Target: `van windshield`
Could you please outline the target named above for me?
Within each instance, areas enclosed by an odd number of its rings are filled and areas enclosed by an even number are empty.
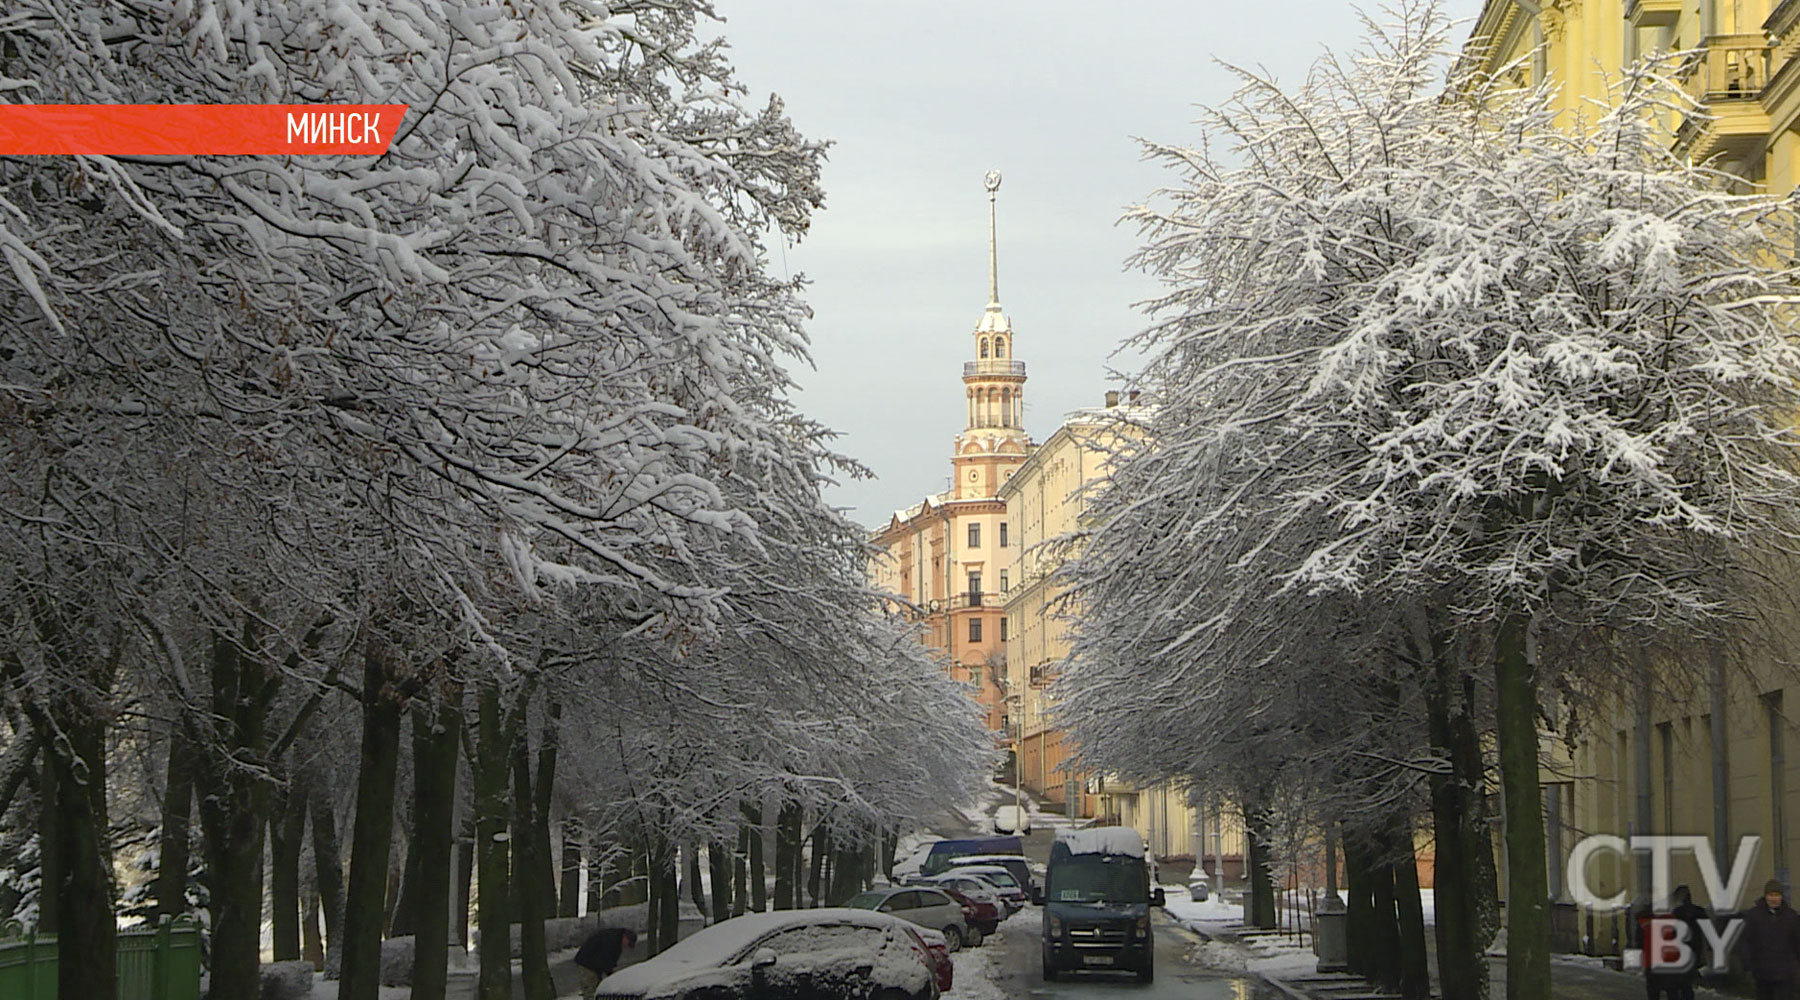
[[[1115,855],[1084,854],[1071,856],[1050,867],[1046,897],[1053,902],[1139,904],[1147,902],[1148,896],[1146,868],[1142,859]]]

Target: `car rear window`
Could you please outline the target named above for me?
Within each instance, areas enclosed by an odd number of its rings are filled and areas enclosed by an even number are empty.
[[[880,929],[841,925],[813,925],[792,928],[778,932],[760,941],[747,954],[751,956],[761,948],[771,948],[780,956],[859,949],[878,949],[884,943],[886,932]]]

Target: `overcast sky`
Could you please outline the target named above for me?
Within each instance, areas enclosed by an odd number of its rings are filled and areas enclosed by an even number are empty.
[[[1070,410],[1103,402],[1110,352],[1145,321],[1133,305],[1156,290],[1149,278],[1123,269],[1138,235],[1118,217],[1171,177],[1140,159],[1137,138],[1188,144],[1198,139],[1195,106],[1225,101],[1235,84],[1216,59],[1265,67],[1283,81],[1296,80],[1325,47],[1350,48],[1360,33],[1347,0],[1130,0],[1102,5],[1040,0],[885,3],[862,0],[718,0],[734,62],[755,103],[777,92],[803,133],[834,142],[824,174],[826,204],[803,243],[776,253],[774,266],[809,277],[815,370],[802,370],[799,403],[809,415],[844,433],[838,448],[871,467],[877,478],[844,483],[831,496],[863,525],[877,526],[894,510],[947,487],[953,437],[965,424],[960,362],[973,358],[972,331],[986,303],[986,198],[981,178],[990,167],[1004,174],[998,205],[1000,299],[1014,323],[1016,357],[1027,364],[1026,428],[1036,442],[1048,438]],[[1481,0],[1446,0],[1452,17],[1473,18]]]

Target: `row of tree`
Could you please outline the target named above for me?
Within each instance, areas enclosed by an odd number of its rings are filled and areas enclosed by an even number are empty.
[[[1612,697],[1682,680],[1658,653],[1701,642],[1715,649],[1792,611],[1770,584],[1800,538],[1799,358],[1789,324],[1800,296],[1785,248],[1795,245],[1792,199],[1740,193],[1738,181],[1672,154],[1666,121],[1693,108],[1661,57],[1630,68],[1586,117],[1559,116],[1553,92],[1482,75],[1448,43],[1449,24],[1436,0],[1401,0],[1354,55],[1323,59],[1292,89],[1247,72],[1234,99],[1207,115],[1208,145],[1149,147],[1180,180],[1132,216],[1147,237],[1136,262],[1166,282],[1149,329],[1130,344],[1150,357],[1140,381],[1150,406],[1113,460],[1064,571],[1077,640],[1056,694],[1088,766],[1226,790],[1242,805],[1259,872],[1282,827],[1340,835],[1348,870],[1352,964],[1412,998],[1430,995],[1413,849],[1422,819],[1436,845],[1436,937],[1443,996],[1486,996],[1485,950],[1498,926],[1492,821],[1504,828],[1508,996],[1551,995],[1540,730],[1571,736]]]
[[[600,898],[650,902],[655,946],[673,939],[680,852],[693,882],[705,847],[719,914],[765,903],[762,841],[773,836],[774,906],[843,895],[898,823],[972,788],[992,749],[963,693],[866,588],[862,533],[821,499],[832,477],[860,474],[789,401],[788,365],[806,362],[801,282],[768,273],[765,241],[800,238],[817,206],[824,145],[797,133],[777,100],[748,106],[699,0],[515,3],[505,0],[28,0],[0,20],[0,82],[38,103],[397,103],[411,108],[383,156],[0,158],[0,734],[0,860],[9,870],[0,901],[80,950],[58,969],[61,996],[113,997],[115,910],[207,913],[212,996],[256,996],[263,913],[271,912],[276,957],[297,957],[315,927],[345,1000],[374,1000],[384,935],[413,932],[415,996],[441,996],[452,912],[476,914],[483,998],[510,996],[509,926],[517,924],[527,995],[549,998],[544,921],[576,903],[568,873],[587,860]],[[114,884],[122,854],[151,878],[135,889]]]

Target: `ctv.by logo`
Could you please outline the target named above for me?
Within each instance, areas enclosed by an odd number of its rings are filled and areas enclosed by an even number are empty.
[[[1741,837],[1728,880],[1721,877],[1708,837],[1646,835],[1627,838],[1611,835],[1591,835],[1579,841],[1569,855],[1566,869],[1567,881],[1578,905],[1602,912],[1616,912],[1629,906],[1628,894],[1623,890],[1610,896],[1600,896],[1588,885],[1586,869],[1592,857],[1605,851],[1623,857],[1633,853],[1651,853],[1651,912],[1667,915],[1670,907],[1671,858],[1679,851],[1694,854],[1708,897],[1715,909],[1737,911],[1762,840],[1754,835]],[[1695,956],[1689,923],[1663,915],[1649,921],[1652,948],[1647,967],[1672,971],[1692,969]],[[1732,918],[1721,932],[1710,920],[1700,920],[1696,923],[1710,947],[1713,971],[1725,972],[1733,943],[1744,928],[1741,918]]]

